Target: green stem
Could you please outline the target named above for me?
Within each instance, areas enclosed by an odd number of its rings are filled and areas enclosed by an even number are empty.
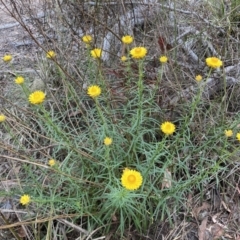
[[[138,105],[137,116],[137,120],[136,129],[138,130],[140,122],[141,122],[140,119],[142,119],[142,112],[143,108],[142,110],[143,104],[143,61],[140,61],[139,64],[139,77],[137,85],[138,87]]]
[[[111,184],[111,182],[112,178],[113,180],[111,168],[110,157],[110,146],[105,146],[106,150],[105,151],[105,158],[104,156],[106,166],[108,170],[109,180]]]
[[[204,81],[206,82],[200,82],[198,92],[196,97],[195,98],[195,102],[194,100],[191,106],[191,116],[189,120],[190,123],[193,119],[195,115],[195,111],[202,97],[203,93],[205,89],[206,83],[208,82]],[[212,70],[213,69],[210,69],[209,73],[206,79],[208,79],[210,77]]]
[[[100,107],[99,103],[97,99],[95,99],[96,106],[98,114],[99,115],[101,120],[104,127],[105,134],[109,133],[108,132],[106,120],[103,114],[103,112],[101,108]]]

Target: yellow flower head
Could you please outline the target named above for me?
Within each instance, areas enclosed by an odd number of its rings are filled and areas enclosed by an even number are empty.
[[[160,129],[161,127],[162,132],[167,135],[170,135],[174,133],[176,128],[174,124],[170,122],[166,121],[167,122],[162,123]]]
[[[233,131],[231,130],[225,130],[225,136],[227,137],[231,137],[233,135]]]
[[[168,60],[169,59],[165,56],[161,56],[159,59],[160,62],[162,63],[166,63]]]
[[[25,194],[23,195],[22,195],[20,199],[20,203],[23,205],[27,205],[31,200],[30,196]]]
[[[94,48],[96,49],[91,50],[91,56],[94,58],[101,58],[102,52],[103,51],[99,48]]]
[[[239,142],[240,140],[240,132],[236,134],[236,137]]]
[[[137,47],[133,48],[130,52],[130,53],[132,56],[132,58],[137,59],[141,59],[145,57],[147,53],[147,49],[144,47]]]
[[[223,64],[223,63],[219,58],[215,57],[208,57],[207,59],[206,57],[206,62],[207,66],[211,67],[212,68],[218,68],[222,66]]]
[[[87,93],[90,97],[94,98],[98,97],[101,93],[101,88],[97,85],[92,85],[88,87]]]
[[[52,50],[51,50],[47,52],[46,56],[48,59],[52,59],[56,57],[56,53]]]
[[[199,82],[200,81],[202,80],[202,76],[201,75],[197,75],[195,78],[195,80]]]
[[[44,102],[45,98],[45,93],[41,91],[36,91],[32,93],[29,95],[29,102],[32,104],[42,104],[40,103]]]
[[[128,35],[122,37],[122,42],[125,44],[131,44],[133,41],[133,37],[132,37]]]
[[[56,164],[56,160],[52,159],[51,158],[48,162],[49,166],[52,167]]]
[[[4,114],[0,114],[0,122],[4,122],[6,120],[6,116]]]
[[[107,136],[104,140],[104,144],[107,146],[111,145],[112,143],[112,138],[108,137]]]
[[[24,78],[21,76],[19,76],[15,78],[15,83],[20,85],[24,83]]]
[[[128,190],[135,190],[139,188],[142,184],[143,179],[141,173],[135,170],[131,170],[127,168],[125,168],[122,175],[121,179],[121,183],[123,187],[124,187]]]
[[[2,58],[4,62],[10,62],[12,59],[12,55],[8,54],[5,54],[7,55],[3,55],[5,56]]]
[[[121,59],[122,62],[124,62],[128,59],[127,58],[126,56],[122,56]]]
[[[90,35],[86,35],[82,37],[82,41],[87,44],[90,44],[92,41],[92,37]]]

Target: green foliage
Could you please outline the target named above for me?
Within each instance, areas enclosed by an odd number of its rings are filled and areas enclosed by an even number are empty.
[[[133,60],[128,60],[122,69],[126,75],[125,79],[111,80],[104,72],[104,66],[100,65],[100,60],[92,59],[86,54],[87,62],[87,86],[96,85],[101,88],[101,94],[93,99],[88,95],[86,88],[81,87],[66,74],[63,69],[64,62],[58,61],[59,55],[53,60],[46,59],[44,64],[55,72],[60,80],[60,93],[55,93],[48,88],[47,98],[43,104],[25,106],[26,119],[16,122],[17,116],[12,116],[6,111],[9,120],[2,123],[6,131],[15,138],[11,152],[17,155],[17,161],[23,162],[22,170],[18,175],[20,188],[13,189],[12,194],[19,196],[26,194],[31,195],[31,201],[27,208],[29,212],[33,211],[43,216],[52,216],[59,215],[70,216],[74,214],[75,219],[80,219],[89,230],[102,226],[102,233],[109,232],[113,226],[122,237],[128,228],[133,225],[139,232],[144,232],[156,219],[170,216],[172,207],[177,210],[182,207],[188,193],[196,190],[202,191],[205,185],[213,179],[218,179],[220,174],[226,170],[227,165],[237,150],[237,143],[226,138],[223,130],[234,129],[239,122],[239,117],[228,123],[223,112],[215,112],[215,105],[209,103],[207,111],[202,102],[202,97],[205,84],[204,80],[198,84],[198,91],[190,102],[184,102],[178,105],[183,110],[181,115],[174,118],[166,117],[171,110],[156,103],[162,81],[169,63],[161,64],[157,78],[154,86],[147,85],[144,79],[146,59],[135,61],[138,71],[133,77],[131,66]],[[134,169],[140,172],[143,178],[143,182],[140,188],[133,191],[124,188],[121,184],[122,171],[126,168]],[[171,135],[164,135],[160,129],[161,124],[167,121],[175,122],[176,132]],[[117,88],[124,100],[116,99],[112,89],[113,81],[122,81],[123,88]],[[104,137],[110,137],[114,141],[108,146],[104,145]],[[58,162],[52,167],[47,166],[48,160],[53,158]],[[23,85],[26,95],[27,103],[29,89]],[[210,70],[206,78],[211,75],[214,70]],[[212,121],[213,112],[218,115]],[[13,128],[12,119],[16,121]],[[21,107],[16,110],[21,111]]]
[[[216,99],[203,98],[206,81],[209,77],[214,76],[216,70],[207,70],[202,81],[196,82],[192,73],[185,73],[170,51],[168,57],[170,61],[159,65],[155,80],[148,80],[148,63],[152,56],[139,60],[129,59],[125,62],[118,63],[110,69],[101,60],[92,58],[90,52],[93,46],[89,45],[78,53],[73,62],[69,63],[64,48],[51,58],[41,57],[38,64],[45,78],[50,80],[47,84],[32,88],[25,82],[21,87],[24,104],[13,106],[11,110],[5,108],[3,112],[8,118],[0,123],[4,132],[10,136],[10,142],[1,142],[1,148],[8,153],[0,156],[21,164],[21,169],[13,174],[19,184],[8,192],[0,192],[0,196],[13,198],[20,209],[19,198],[24,194],[28,194],[32,200],[26,207],[24,219],[34,222],[33,218],[44,218],[50,221],[53,217],[70,219],[76,226],[81,222],[84,228],[89,232],[100,227],[101,235],[115,230],[120,239],[130,229],[143,233],[159,219],[172,221],[172,214],[183,209],[188,213],[185,205],[189,193],[202,193],[211,181],[220,183],[238,154],[239,143],[236,137],[240,116],[230,117],[226,114],[230,99],[226,86]],[[215,22],[222,22],[226,17],[232,21],[237,21],[239,13],[239,1],[232,1],[230,14],[226,15],[227,11],[223,1],[209,1],[209,5],[215,17]],[[143,181],[140,187],[132,192],[121,185],[122,172],[126,168],[133,169],[141,173]],[[196,90],[190,98],[186,96],[179,97],[182,90],[182,82],[186,75],[190,75],[189,80]],[[29,95],[34,89],[46,92],[46,100],[41,104],[34,105],[29,103]],[[165,135],[159,126],[166,121],[173,122],[177,129],[173,134]],[[91,84],[101,87],[101,94],[93,99],[88,93],[88,88]],[[218,78],[225,85],[226,79],[222,68],[220,68]],[[177,104],[165,103],[171,102],[172,92],[180,99]],[[228,129],[233,130],[234,136],[227,138],[223,132]],[[108,147],[104,143],[105,137],[109,137],[114,141]],[[57,163],[50,167],[48,163],[51,158]],[[125,46],[124,50],[129,53],[130,48]],[[48,235],[52,234],[48,227]]]

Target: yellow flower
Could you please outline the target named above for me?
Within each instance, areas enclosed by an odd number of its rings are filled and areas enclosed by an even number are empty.
[[[176,128],[174,124],[170,122],[166,121],[167,122],[162,123],[160,129],[161,127],[162,132],[167,135],[170,135],[174,133]]]
[[[3,61],[6,62],[10,62],[12,59],[12,55],[8,54],[6,54],[5,56],[4,54]]]
[[[20,203],[23,205],[27,205],[31,200],[30,196],[25,194],[23,195],[22,195],[20,199]]]
[[[51,158],[48,162],[48,164],[51,166],[49,167],[53,167],[56,163],[56,160],[52,159]]]
[[[133,37],[132,37],[128,35],[122,37],[122,42],[125,44],[131,44],[133,41]]]
[[[4,122],[6,120],[6,116],[4,114],[0,114],[0,122]]]
[[[21,76],[17,76],[19,77],[15,78],[15,83],[20,85],[24,83],[24,78]]]
[[[161,56],[159,59],[160,62],[162,63],[166,63],[168,60],[169,59],[165,56]]]
[[[121,59],[121,61],[125,62],[127,59],[127,57],[126,56],[122,56]]]
[[[195,80],[199,82],[200,81],[202,80],[202,76],[201,75],[197,75],[195,78]]]
[[[90,44],[92,41],[92,37],[90,35],[86,35],[82,37],[82,41],[87,44]]]
[[[96,49],[91,50],[91,56],[94,58],[101,58],[102,52],[103,51],[99,48],[94,48]]]
[[[236,137],[239,142],[240,140],[240,132],[236,134]]]
[[[101,93],[101,88],[97,85],[92,85],[88,87],[87,93],[90,97],[94,98],[98,97]]]
[[[104,144],[107,146],[111,145],[112,143],[112,138],[108,137],[107,136],[104,140]]]
[[[218,68],[222,66],[223,64],[223,63],[219,58],[215,57],[208,57],[207,59],[206,57],[206,62],[207,66],[211,67],[212,68]]]
[[[127,168],[125,168],[122,175],[121,179],[121,183],[123,187],[124,187],[128,190],[135,190],[139,188],[142,184],[143,179],[141,173],[135,170],[131,170]]]
[[[225,130],[225,136],[227,137],[231,137],[233,135],[233,131],[231,130]]]
[[[47,52],[46,56],[48,59],[52,59],[56,57],[56,53],[53,51],[51,50]]]
[[[41,91],[36,91],[32,93],[29,95],[29,102],[33,104],[41,104],[45,99],[45,93]]]
[[[145,57],[147,53],[147,49],[144,47],[137,47],[133,48],[130,52],[130,53],[132,56],[132,58],[139,59],[143,58]]]

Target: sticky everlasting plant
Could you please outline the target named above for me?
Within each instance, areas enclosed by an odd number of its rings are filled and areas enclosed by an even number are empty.
[[[100,59],[102,54],[102,50],[100,48],[96,48],[92,50],[91,51],[91,56],[96,59]]]
[[[160,62],[162,63],[166,63],[168,60],[169,59],[165,56],[161,56],[159,59]]]
[[[230,137],[233,136],[233,131],[231,130],[225,130],[225,135],[226,137]]]
[[[137,190],[142,184],[143,179],[141,173],[135,170],[133,170],[126,168],[123,172],[121,179],[121,182],[123,186],[124,187],[128,190]]]
[[[107,146],[111,145],[113,140],[111,139],[113,138],[107,137],[105,138],[104,139],[104,144]]]
[[[162,123],[160,129],[161,127],[162,132],[167,135],[170,135],[174,133],[176,128],[174,124],[170,122],[167,121],[167,122]]]
[[[211,67],[212,68],[218,68],[222,66],[223,64],[223,63],[219,58],[215,57],[208,57],[207,59],[206,57],[206,62],[207,66]]]
[[[36,91],[32,93],[29,95],[29,102],[32,104],[37,105],[35,104],[40,104],[44,102],[46,94],[45,96],[45,93],[42,91]]]
[[[133,41],[133,37],[128,35],[122,37],[122,42],[125,44],[131,44]]]
[[[52,50],[51,50],[46,53],[46,57],[49,59],[52,59],[56,57],[56,53]]]
[[[54,159],[50,159],[48,162],[49,166],[52,167],[56,164],[56,160]]]
[[[82,37],[83,42],[87,44],[90,44],[92,41],[93,40],[91,35],[86,35]]]
[[[237,133],[236,136],[236,138],[239,142],[240,140],[240,133]]]
[[[90,97],[94,98],[98,97],[101,93],[101,88],[97,85],[92,85],[88,87],[87,93]]]
[[[17,76],[19,77],[15,78],[15,83],[19,85],[23,84],[24,82],[24,78],[21,76]]]
[[[25,194],[21,196],[20,200],[19,200],[22,205],[26,205],[30,203],[31,199],[29,195]]]
[[[196,81],[200,82],[202,80],[202,76],[201,75],[197,75],[195,78]]]
[[[122,63],[123,62],[127,61],[127,57],[126,56],[122,56],[121,59]]]
[[[144,47],[137,47],[133,48],[130,52],[130,53],[132,57],[132,58],[137,59],[141,59],[145,57],[147,53],[147,49]]]
[[[101,234],[108,234],[113,228],[116,232],[116,239],[124,239],[126,232],[134,231],[145,234],[158,219],[166,219],[181,208],[188,198],[189,192],[203,192],[206,182],[219,175],[239,143],[238,120],[226,121],[223,116],[214,118],[209,114],[216,111],[209,99],[206,106],[203,100],[204,82],[199,74],[204,69],[194,69],[192,73],[180,75],[180,66],[171,51],[160,54],[156,51],[155,56],[151,56],[146,47],[129,47],[133,42],[133,37],[129,35],[124,36],[119,40],[124,51],[112,54],[116,59],[116,65],[114,69],[108,67],[101,59],[103,51],[101,48],[93,48],[93,36],[85,35],[79,41],[83,51],[79,55],[84,56],[84,61],[65,62],[65,51],[43,53],[42,65],[46,75],[51,81],[47,82],[45,89],[32,90],[22,76],[17,76],[12,83],[21,85],[14,88],[23,91],[27,97],[23,98],[25,102],[17,111],[18,115],[6,108],[0,115],[1,129],[12,137],[14,159],[23,165],[19,180],[21,188],[13,190],[13,197],[19,196],[19,206],[28,210],[31,206],[31,217],[38,217],[39,213],[51,219],[56,215],[67,217],[75,224],[82,223],[90,229],[101,229]],[[210,73],[223,65],[220,59],[206,59],[206,68]],[[190,95],[182,95],[185,85],[194,84]],[[157,63],[154,69],[148,66],[156,56]],[[211,156],[217,156],[217,160],[211,161]],[[9,149],[8,143],[3,149]],[[214,151],[208,146],[214,146]],[[176,97],[181,98],[175,102]]]
[[[6,116],[4,114],[0,114],[0,123],[5,121],[6,120]]]
[[[5,56],[4,54],[3,61],[6,62],[10,62],[12,59],[12,55],[8,54],[6,54]]]

